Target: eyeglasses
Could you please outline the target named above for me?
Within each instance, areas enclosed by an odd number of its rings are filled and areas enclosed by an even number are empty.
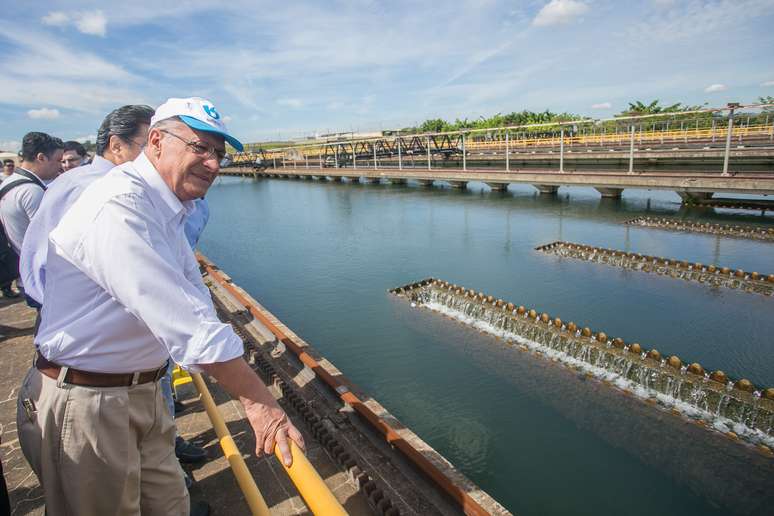
[[[218,149],[214,147],[204,145],[200,142],[187,140],[172,132],[162,129],[159,131],[172,136],[173,136],[185,143],[189,150],[198,156],[202,156],[206,159],[216,158],[219,164],[226,155],[225,149]]]

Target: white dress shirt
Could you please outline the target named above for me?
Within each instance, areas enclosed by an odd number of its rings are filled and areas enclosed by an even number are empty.
[[[35,340],[40,351],[49,361],[87,371],[114,373],[126,373],[159,368],[170,357],[184,367],[199,371],[197,365],[226,361],[243,355],[243,344],[231,327],[218,319],[208,289],[203,283],[197,263],[183,232],[185,217],[192,205],[190,201],[182,203],[169,188],[145,155],[141,154],[136,160],[116,167],[88,187],[66,213],[50,235],[41,325]]]
[[[25,233],[20,254],[20,273],[26,294],[42,304],[44,300],[45,273],[48,248],[48,236],[65,213],[85,189],[89,185],[113,168],[115,164],[100,156],[95,156],[91,164],[73,169],[59,176],[49,186]]]
[[[32,183],[27,183],[16,187],[7,193],[0,201],[0,219],[12,248],[19,254],[22,245],[25,233],[32,218],[35,214],[43,197],[44,191],[39,185]],[[2,184],[6,185],[26,178],[22,175],[15,172],[3,180]],[[36,176],[32,171],[26,171]]]

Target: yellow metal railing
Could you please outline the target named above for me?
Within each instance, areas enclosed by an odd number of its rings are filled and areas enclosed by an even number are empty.
[[[253,516],[270,516],[270,511],[221,416],[205,382],[200,374],[195,373],[190,376],[200,394],[202,402],[218,437],[222,450],[230,465]],[[338,516],[347,514],[346,512],[300,449],[290,439],[290,445],[293,461],[290,467],[285,466],[278,448],[275,446],[275,454],[285,469],[291,480],[313,514]]]

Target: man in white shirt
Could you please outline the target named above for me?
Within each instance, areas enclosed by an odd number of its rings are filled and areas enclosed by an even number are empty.
[[[22,146],[22,163],[12,174],[3,180],[3,186],[22,181],[25,183],[9,191],[0,201],[0,219],[13,249],[18,253],[21,249],[24,236],[30,221],[36,212],[42,200],[45,186],[59,175],[61,168],[60,162],[63,152],[63,143],[61,139],[39,132],[30,132],[24,136]]]
[[[219,320],[182,227],[194,199],[202,197],[217,176],[226,141],[238,149],[243,146],[228,132],[213,104],[203,98],[170,99],[155,111],[144,152],[136,160],[118,166],[85,190],[50,234],[42,320],[35,342],[39,350],[36,365],[27,375],[19,393],[17,419],[21,448],[43,485],[48,515],[187,515],[189,510],[188,494],[173,450],[174,424],[164,402],[158,380],[164,374],[169,356],[181,366],[213,375],[243,406],[256,437],[256,453],[271,453],[277,444],[287,465],[291,462],[288,438],[303,446],[303,439],[261,381],[243,359],[243,343],[230,326]]]
[[[133,160],[139,155],[146,140],[150,121],[154,111],[150,106],[140,105],[127,105],[114,110],[105,117],[98,131],[96,141],[96,154],[92,163],[73,169],[57,178],[49,187],[35,215],[28,226],[20,254],[20,275],[27,295],[42,305],[44,299],[44,289],[49,235],[59,222],[64,214],[81,194],[84,189],[115,166]]]
[[[18,276],[19,266],[19,254],[25,234],[31,219],[37,211],[47,184],[59,175],[63,144],[61,140],[44,133],[30,132],[24,136],[22,146],[22,163],[11,175],[5,178],[0,186],[0,220],[4,233],[0,239],[0,267],[2,271],[1,288],[5,297],[15,297],[10,285]],[[17,286],[22,287],[23,282],[17,281]],[[31,307],[36,305],[27,298]]]

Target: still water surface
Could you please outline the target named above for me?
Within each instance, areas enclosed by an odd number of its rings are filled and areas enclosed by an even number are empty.
[[[537,196],[530,186],[511,186],[507,193],[496,193],[472,183],[467,191],[402,186],[221,178],[210,191],[211,219],[199,247],[263,304],[336,364],[351,379],[379,401],[489,493],[516,514],[718,514],[731,512],[764,514],[761,502],[772,498],[765,490],[774,484],[771,466],[741,447],[618,392],[428,311],[414,309],[387,294],[387,289],[431,275],[618,336],[703,365],[707,370],[722,369],[733,377],[747,377],[760,387],[774,386],[774,299],[542,254],[533,248],[557,239],[767,273],[774,272],[774,244],[626,226],[621,222],[639,215],[671,215],[721,222],[774,224],[773,217],[681,210],[676,194],[627,190],[620,201],[601,200],[593,189],[561,189],[558,197]]]

